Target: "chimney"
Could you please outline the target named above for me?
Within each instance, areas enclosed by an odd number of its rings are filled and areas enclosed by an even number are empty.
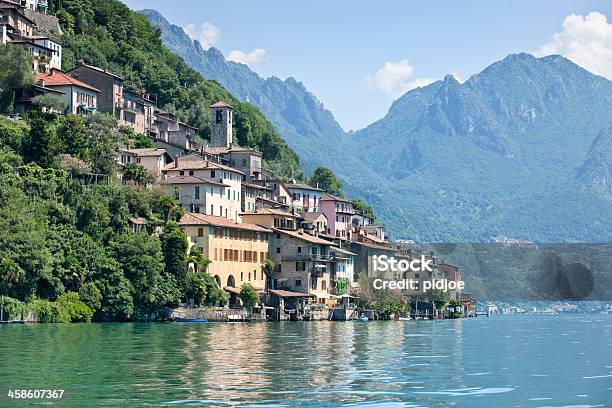
[[[179,162],[179,156],[175,156],[174,163],[175,168],[178,168]]]

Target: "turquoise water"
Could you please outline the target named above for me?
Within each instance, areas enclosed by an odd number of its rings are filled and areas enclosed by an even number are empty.
[[[0,327],[0,406],[28,406],[38,404],[81,407],[94,406],[325,406],[406,407],[596,407],[612,405],[612,319],[605,315],[553,316],[530,315],[438,321],[376,322],[293,322],[238,324],[213,323],[26,325],[7,325]],[[8,389],[65,389],[62,400],[11,400],[7,398]]]

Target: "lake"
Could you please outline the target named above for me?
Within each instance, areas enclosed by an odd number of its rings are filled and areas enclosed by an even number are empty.
[[[62,406],[309,406],[424,407],[595,407],[612,405],[612,319],[606,315],[512,315],[440,321],[315,322],[240,323],[236,324],[214,323],[195,324],[178,323],[6,325],[0,327],[0,406],[27,406],[52,403]],[[7,397],[9,389],[64,389],[62,400],[14,400]]]

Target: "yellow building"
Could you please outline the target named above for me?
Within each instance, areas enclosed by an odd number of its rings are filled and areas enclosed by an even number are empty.
[[[260,208],[255,211],[241,213],[243,222],[255,224],[268,228],[280,228],[293,230],[297,228],[297,220],[298,216],[296,215],[280,209]]]
[[[214,276],[219,286],[232,294],[237,294],[243,283],[249,283],[259,290],[264,290],[266,285],[266,276],[262,268],[264,260],[268,258],[269,242],[271,230],[257,225],[245,223],[238,223],[223,217],[188,212],[184,214],[179,223],[181,229],[187,236],[190,248],[194,246],[199,249],[204,256],[212,261],[207,270],[210,275]]]

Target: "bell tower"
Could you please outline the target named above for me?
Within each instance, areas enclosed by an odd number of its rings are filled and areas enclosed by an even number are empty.
[[[220,101],[210,106],[211,112],[211,125],[212,130],[211,135],[211,140],[210,147],[231,147],[233,142],[232,125],[233,107],[223,101]]]

